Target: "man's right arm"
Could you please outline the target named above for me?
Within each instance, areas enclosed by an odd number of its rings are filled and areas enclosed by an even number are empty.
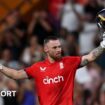
[[[28,77],[28,76],[24,70],[17,70],[6,67],[0,64],[0,72],[9,77],[10,78],[18,80],[19,79],[27,79]]]

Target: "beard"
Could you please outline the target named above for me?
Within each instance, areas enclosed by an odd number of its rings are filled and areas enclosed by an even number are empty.
[[[54,55],[50,54],[49,56],[55,60],[58,60],[62,58],[62,54]]]

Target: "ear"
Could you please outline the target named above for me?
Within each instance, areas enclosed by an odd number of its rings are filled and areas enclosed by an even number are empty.
[[[44,47],[44,52],[47,53],[48,51],[48,46],[46,44]]]

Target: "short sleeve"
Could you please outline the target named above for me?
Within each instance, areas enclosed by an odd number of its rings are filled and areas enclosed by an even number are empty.
[[[78,57],[74,57],[74,68],[78,69],[81,63],[81,56],[76,56]]]
[[[71,64],[74,69],[78,69],[79,65],[80,67],[81,60],[81,56],[71,56],[67,58],[69,59],[68,60],[70,64]]]
[[[29,78],[35,78],[36,74],[36,72],[38,68],[36,65],[36,64],[33,65],[24,69]]]

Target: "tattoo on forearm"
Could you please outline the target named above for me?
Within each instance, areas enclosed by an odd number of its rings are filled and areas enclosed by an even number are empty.
[[[104,49],[100,46],[98,47],[92,51],[90,53],[91,60],[87,58],[88,59],[84,59],[81,63],[80,66],[84,66],[88,64],[89,62],[93,61],[103,53]]]
[[[85,59],[81,62],[80,66],[84,66],[88,64],[90,62],[86,59]]]
[[[103,53],[104,49],[100,46],[98,47],[91,52],[93,60],[94,60]]]

